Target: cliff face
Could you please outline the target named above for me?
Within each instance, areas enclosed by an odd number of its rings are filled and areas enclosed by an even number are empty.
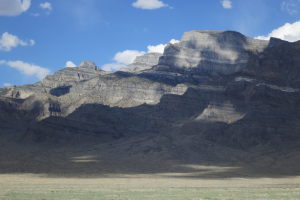
[[[184,34],[180,43],[171,45],[166,48],[163,57],[161,57],[159,64],[168,66],[171,69],[176,68],[195,71],[212,74],[230,74],[238,72],[245,68],[250,56],[255,53],[262,52],[268,45],[268,41],[257,40],[246,37],[239,33],[231,31],[192,31]]]
[[[148,54],[138,57],[135,62],[126,69],[112,73],[104,72],[91,62],[85,62],[74,68],[65,68],[36,84],[0,89],[0,126],[4,132],[16,129],[14,124],[22,124],[22,128],[18,128],[19,136],[28,141],[64,143],[80,136],[80,142],[89,137],[98,142],[112,142],[117,139],[126,141],[128,137],[168,137],[168,145],[159,147],[171,152],[173,157],[181,159],[183,154],[177,154],[172,150],[177,147],[187,154],[203,155],[196,145],[196,141],[239,150],[264,149],[277,148],[278,152],[294,149],[299,145],[300,139],[300,49],[299,42],[291,43],[275,39],[265,41],[253,39],[232,31],[193,31],[185,33],[180,42],[176,44],[169,44],[166,48],[164,54]]]
[[[120,71],[130,72],[134,73],[138,73],[143,71],[151,69],[154,66],[158,64],[159,60],[159,58],[163,55],[159,53],[147,53],[147,54],[140,56],[138,56],[132,64],[128,65],[128,67],[124,68],[123,67]]]

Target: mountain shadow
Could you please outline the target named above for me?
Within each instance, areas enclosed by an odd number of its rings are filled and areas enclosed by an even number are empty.
[[[172,173],[184,173],[183,177],[198,178],[226,178],[246,176],[251,177],[266,177],[299,175],[298,165],[288,166],[281,161],[290,162],[294,161],[299,148],[299,134],[300,129],[299,112],[292,107],[300,100],[300,96],[282,92],[263,87],[254,87],[243,83],[243,87],[228,88],[226,92],[194,89],[190,89],[183,95],[165,95],[157,105],[145,105],[129,108],[112,107],[96,104],[83,105],[66,117],[59,117],[57,113],[52,117],[31,124],[19,138],[16,144],[4,145],[5,150],[1,151],[0,173],[33,173],[46,174],[50,176],[64,176],[77,177],[86,176],[99,177],[111,174],[131,174],[146,173],[151,174]],[[244,95],[236,90],[247,91],[252,95]],[[289,99],[290,103],[286,104],[285,99]],[[282,113],[290,113],[286,117]]]

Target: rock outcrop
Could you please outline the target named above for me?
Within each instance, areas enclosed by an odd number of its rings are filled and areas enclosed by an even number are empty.
[[[42,86],[49,87],[57,87],[61,85],[59,84],[65,85],[66,83],[79,82],[77,81],[87,80],[98,76],[101,75],[107,74],[108,73],[98,68],[95,63],[88,61],[86,61],[81,63],[78,67],[70,68],[72,67],[65,68],[57,72],[52,75],[47,76],[44,80],[39,83],[38,84]]]
[[[130,72],[134,73],[138,73],[143,71],[151,69],[154,66],[158,64],[159,60],[159,58],[163,55],[159,53],[147,53],[147,54],[140,56],[138,56],[132,64],[128,65],[128,67],[124,68],[123,67],[120,71]]]
[[[299,147],[300,137],[300,42],[291,43],[273,38],[269,41],[257,40],[232,31],[194,31],[185,33],[180,42],[166,47],[163,55],[155,53],[146,54],[137,58],[128,68],[113,73],[103,71],[91,62],[83,62],[79,67],[65,68],[47,77],[36,84],[0,89],[0,126],[2,130],[13,131],[18,123],[23,125],[18,130],[19,136],[25,141],[67,143],[79,138],[79,142],[83,142],[85,138],[100,144],[107,142],[114,143],[115,140],[131,141],[127,138],[164,138],[160,144],[167,144],[154,149],[167,149],[169,159],[185,159],[189,155],[203,155],[204,148],[197,147],[196,143],[215,145],[219,148],[229,148],[241,151],[259,151],[263,152],[267,149],[276,149],[280,152],[286,152]],[[128,142],[132,154],[144,145],[132,145]],[[203,156],[209,160],[214,157]],[[175,149],[184,149],[180,153]]]
[[[184,34],[180,42],[176,44],[170,44],[166,47],[165,52],[159,61],[159,65],[165,65],[172,69],[176,70],[176,68],[180,69],[184,68],[186,70],[199,71],[200,73],[219,74],[230,74],[238,72],[245,68],[250,56],[254,53],[262,52],[268,45],[267,41],[253,39],[245,36],[237,32],[229,31],[192,31]]]

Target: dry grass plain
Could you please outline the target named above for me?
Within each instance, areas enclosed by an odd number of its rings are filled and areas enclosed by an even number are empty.
[[[31,147],[27,149],[17,146],[7,145],[3,142],[0,154],[0,200],[300,200],[300,177],[297,171],[299,160],[284,154],[285,160],[278,157],[281,162],[276,164],[273,159],[258,157],[257,165],[246,167],[249,163],[244,164],[205,164],[200,162],[191,164],[165,160],[156,155],[146,156],[142,153],[131,152],[134,156],[130,158],[130,152],[126,151],[127,144],[118,144],[116,149],[108,146],[92,146],[70,150],[66,148],[43,148],[39,146],[35,149]],[[289,173],[284,173],[279,170],[272,171],[270,166],[283,166]],[[263,168],[260,166],[268,166],[261,170],[256,170]],[[213,152],[223,152],[218,150]],[[298,151],[294,155],[299,155]],[[163,155],[160,151],[159,155]]]
[[[183,174],[127,175],[113,175],[100,178],[73,178],[51,177],[46,175],[28,174],[2,174],[0,177],[0,200],[300,200],[300,177],[286,178],[236,178],[210,179],[192,178],[181,176]]]

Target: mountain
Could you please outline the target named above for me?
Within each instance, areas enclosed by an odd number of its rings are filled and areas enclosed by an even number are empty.
[[[67,167],[77,173],[84,170],[69,160],[73,155],[87,155],[96,157],[99,163],[93,165],[96,172],[103,171],[103,166],[111,172],[133,172],[142,171],[160,172],[181,170],[180,164],[196,164],[237,166],[243,171],[251,170],[263,174],[267,173],[296,175],[299,173],[300,131],[300,42],[292,43],[274,38],[267,41],[250,38],[233,31],[192,31],[184,34],[179,43],[167,45],[163,54],[152,53],[137,57],[134,63],[116,72],[105,72],[98,68],[95,63],[87,61],[74,68],[65,68],[47,77],[40,82],[30,85],[6,87],[0,90],[0,120],[1,136],[0,171],[21,172],[66,173]],[[24,158],[28,159],[25,166]]]

